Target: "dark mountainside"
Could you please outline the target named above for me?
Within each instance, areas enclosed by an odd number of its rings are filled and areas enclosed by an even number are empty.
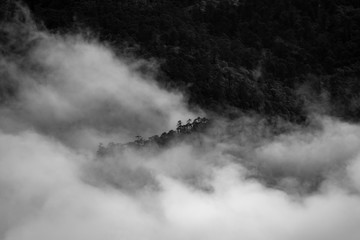
[[[360,2],[353,0],[283,0],[279,1],[259,0],[208,1],[192,0],[184,1],[164,0],[134,0],[120,1],[76,0],[72,1],[56,0],[25,0],[38,20],[52,31],[76,31],[80,28],[87,28],[99,35],[100,39],[108,42],[124,53],[134,54],[147,59],[156,59],[160,64],[160,72],[157,77],[158,81],[167,88],[177,88],[188,94],[190,104],[222,114],[224,107],[228,109],[239,109],[244,112],[255,112],[267,116],[279,116],[294,122],[303,122],[310,110],[309,105],[320,104],[329,114],[349,120],[357,121],[360,117],[359,99],[360,85]],[[3,103],[9,97],[16,95],[16,85],[1,81],[0,99]],[[1,17],[5,19],[9,1],[2,1],[0,9],[5,9]]]

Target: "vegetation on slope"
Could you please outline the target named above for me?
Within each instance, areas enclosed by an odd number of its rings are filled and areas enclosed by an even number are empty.
[[[180,121],[178,121],[176,131],[172,130],[162,133],[160,136],[156,135],[146,139],[140,136],[136,136],[136,140],[135,141],[123,144],[121,143],[115,143],[111,142],[105,146],[102,144],[99,145],[97,152],[97,157],[104,157],[111,156],[117,152],[128,148],[141,149],[151,148],[152,150],[157,149],[168,146],[174,143],[178,143],[182,141],[189,141],[193,143],[195,139],[200,140],[200,135],[206,131],[211,124],[209,120],[205,118],[198,117],[192,121],[190,119],[184,124]]]
[[[106,0],[102,1],[96,0],[26,0],[34,14],[49,29],[56,31],[90,27],[102,39],[143,58],[156,58],[161,64],[158,80],[167,88],[182,88],[189,96],[190,103],[220,113],[225,107],[234,107],[245,112],[254,111],[267,116],[279,116],[293,121],[302,122],[307,115],[306,108],[309,101],[326,101],[331,107],[331,114],[355,120],[360,118],[359,96],[360,84],[360,2],[355,0],[281,0],[277,1],[263,0],[189,0],[185,1],[171,0],[130,0],[122,1]],[[1,9],[5,9],[1,16],[6,19],[7,1],[3,1]],[[2,90],[0,100],[9,94],[9,90]]]

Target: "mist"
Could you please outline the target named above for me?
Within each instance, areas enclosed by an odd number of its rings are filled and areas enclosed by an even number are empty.
[[[131,62],[116,56],[110,46],[99,43],[94,39],[85,39],[81,34],[71,35],[49,34],[45,31],[38,31],[25,8],[17,14],[23,14],[22,18],[30,19],[24,22],[5,23],[2,28],[5,38],[2,48],[4,52],[1,61],[1,67],[4,78],[9,79],[18,85],[17,99],[9,103],[9,107],[1,109],[8,118],[0,122],[8,125],[3,128],[14,130],[32,128],[39,132],[59,139],[70,146],[79,147],[96,147],[91,144],[98,144],[101,137],[107,142],[112,134],[114,139],[130,140],[138,134],[151,135],[155,134],[162,130],[173,128],[179,119],[187,119],[194,116],[184,105],[182,95],[174,92],[167,92],[161,89],[150,76],[146,78],[141,74],[136,72],[136,66],[146,65],[150,68],[152,63],[140,60]]]
[[[109,239],[175,239],[215,239],[294,240],[301,239],[354,240],[360,237],[360,126],[326,116],[315,116],[308,126],[301,127],[279,120],[278,124],[287,130],[276,134],[273,126],[265,124],[261,116],[244,116],[235,120],[215,119],[215,125],[200,137],[201,144],[191,141],[176,142],[165,148],[152,151],[129,149],[118,151],[113,155],[100,159],[96,154],[98,144],[112,142],[127,143],[137,135],[149,136],[173,129],[177,121],[196,117],[204,112],[190,110],[181,92],[168,91],[157,85],[153,75],[140,74],[134,65],[147,63],[140,59],[134,63],[116,53],[109,45],[77,34],[56,34],[36,28],[25,8],[18,12],[22,17],[12,22],[2,24],[1,30],[5,37],[1,42],[0,69],[1,81],[11,82],[17,86],[16,94],[0,107],[0,240],[84,239],[88,240]]]

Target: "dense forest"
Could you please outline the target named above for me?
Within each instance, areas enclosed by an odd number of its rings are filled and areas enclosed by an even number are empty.
[[[303,122],[312,103],[330,106],[327,113],[350,120],[360,120],[360,2],[356,0],[222,0],[126,0],[122,1],[106,0],[25,0],[38,21],[51,31],[75,31],[87,28],[103,40],[123,51],[145,59],[155,59],[161,64],[157,79],[163,87],[181,89],[189,96],[189,103],[221,114],[224,108],[239,109],[243,112],[254,112],[269,116],[279,116],[292,121]],[[16,93],[15,87],[4,88],[5,83],[1,83],[1,100]],[[6,13],[11,1],[2,1],[0,9],[5,9],[0,17],[6,20]]]

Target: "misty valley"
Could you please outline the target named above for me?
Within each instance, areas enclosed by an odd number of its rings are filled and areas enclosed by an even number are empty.
[[[21,1],[5,0],[0,2],[0,240],[142,240],[240,240],[356,240],[360,239],[360,171],[359,76],[360,6],[357,1],[345,0],[273,1],[259,0],[115,1],[80,0],[72,1]]]

